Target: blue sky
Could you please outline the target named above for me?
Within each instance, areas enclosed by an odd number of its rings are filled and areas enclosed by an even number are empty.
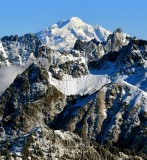
[[[147,40],[147,0],[121,0],[123,1],[115,0],[58,0],[1,0],[0,5],[0,37],[6,35],[10,35],[15,34],[22,35],[26,33],[34,33],[39,31],[63,19],[69,19],[73,16],[77,16],[87,23],[95,25],[95,24],[99,24],[105,28],[113,32],[116,28],[120,27],[125,32],[133,36],[137,36],[138,38],[142,38]]]

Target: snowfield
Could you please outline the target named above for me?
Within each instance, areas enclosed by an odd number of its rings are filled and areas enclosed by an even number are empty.
[[[56,50],[69,50],[73,48],[75,43],[77,39],[79,39],[83,41],[89,41],[95,38],[96,39],[99,41],[106,41],[111,32],[106,30],[102,27],[99,25],[94,26],[84,23],[80,18],[76,17],[73,17],[69,20],[62,20],[56,24],[52,25],[52,26],[45,29],[46,30],[41,31],[36,34],[39,38],[41,40],[51,48],[51,49]]]
[[[58,80],[52,77],[50,73],[49,72],[49,76],[51,84],[52,84],[63,93],[67,95],[82,95],[91,94],[100,89],[102,86],[111,82],[110,77],[109,79],[108,75],[97,75],[89,74],[85,76],[82,76],[78,78],[74,78],[70,75],[65,74],[62,80]]]

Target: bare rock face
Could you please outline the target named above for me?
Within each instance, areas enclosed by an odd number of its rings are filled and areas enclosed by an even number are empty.
[[[130,41],[132,38],[127,36],[125,33],[124,34],[120,28],[119,28],[112,34],[110,34],[106,42],[101,42],[101,43],[96,40],[97,39],[92,39],[91,41],[87,42],[83,42],[79,40],[77,40],[75,44],[73,49],[80,52],[79,54],[86,57],[90,63],[90,61],[93,61],[100,60],[101,58],[111,52],[119,52],[119,51],[122,47],[127,45]]]
[[[0,66],[5,65],[10,66],[11,64],[19,66],[28,67],[30,64],[35,63],[47,68],[48,70],[51,62],[51,56],[52,50],[46,46],[40,41],[36,35],[32,34],[25,34],[24,36],[18,37],[17,35],[13,36],[6,36],[2,38],[1,37],[0,48]]]
[[[88,73],[88,67],[85,63],[81,63],[77,60],[78,61],[67,61],[63,63],[58,65],[59,64],[55,64],[51,65],[49,70],[52,74],[53,77],[59,80],[61,80],[64,75],[65,74],[72,75],[73,78],[77,78],[82,76],[83,75],[87,75]]]
[[[97,60],[103,57],[104,53],[105,55],[103,44],[99,42],[95,39],[90,40],[92,41],[87,42],[83,42],[79,40],[77,40],[74,46],[74,48],[73,53],[75,49],[75,51],[79,51],[80,52],[79,54],[87,58],[89,60],[87,61]]]
[[[146,114],[147,94],[144,92],[136,88],[125,83],[118,83],[114,84],[110,84],[103,87],[97,92],[90,96],[78,98],[76,102],[75,98],[75,103],[72,108],[69,103],[64,109],[52,123],[51,128],[58,129],[70,130],[70,131],[78,133],[82,137],[86,139],[94,139],[102,143],[110,143],[122,146],[127,148],[131,148],[137,151],[137,150],[142,151],[146,153],[146,146],[147,142],[144,138],[146,133]],[[80,98],[81,104],[77,105]],[[143,138],[137,138],[141,136]]]
[[[106,45],[104,47],[105,52],[107,53],[111,51],[118,51],[124,46],[128,44],[130,39],[126,34],[125,35],[119,27],[115,32],[114,30],[114,33],[109,36],[107,40]]]
[[[77,160],[83,158],[96,160],[97,159],[101,159],[101,157],[98,153],[94,148],[95,147],[86,146],[85,147],[84,142],[79,136],[72,134],[74,133],[60,131],[60,130],[53,131],[48,128],[35,128],[33,132],[28,135],[23,135],[23,138],[15,140],[13,143],[12,148],[12,153],[15,153],[17,157],[18,151],[20,154],[22,159],[28,159],[30,156],[31,160],[33,158],[39,160],[39,159],[43,159],[47,160],[48,159],[52,160],[57,159],[72,159]],[[20,150],[16,149],[18,148],[22,148]]]
[[[36,58],[39,52],[39,48],[40,48],[42,44],[40,40],[33,34],[27,34],[21,37],[16,36],[18,35],[12,36],[6,36],[2,38],[1,39],[2,45],[7,56],[9,62],[17,65],[26,66],[28,65],[29,58],[32,53],[32,57]]]
[[[104,147],[95,142],[91,141],[88,143],[81,138],[77,135],[68,131],[54,130],[56,131],[49,129],[50,128],[43,126],[45,127],[40,127],[34,128],[30,131],[20,137],[12,139],[11,140],[11,144],[9,140],[8,139],[7,143],[3,143],[3,147],[0,145],[2,147],[1,152],[0,158],[3,159],[21,160],[28,159],[35,159],[39,160],[41,159],[46,160],[50,159],[51,160],[59,159],[68,160],[77,160],[81,159],[96,160],[100,160],[111,159],[115,160],[122,159],[133,159],[138,160],[136,159],[141,159],[141,157],[132,155],[130,154],[132,153],[127,150],[126,150],[125,154],[120,151],[115,147],[111,148],[110,152],[107,147]],[[9,147],[11,152],[6,151],[7,147]],[[146,156],[142,154],[143,158]]]
[[[123,65],[124,69],[129,69],[133,68],[136,69],[138,67],[145,66],[145,65],[147,58],[147,41],[139,40],[131,40],[129,44],[121,49],[118,57],[118,62]]]
[[[0,102],[0,108],[1,112],[0,114],[2,126],[5,130],[6,134],[14,135],[21,134],[26,132],[32,128],[46,124],[47,124],[54,118],[56,114],[62,110],[65,105],[65,96],[49,83],[48,78],[48,74],[46,70],[45,70],[41,67],[34,64],[32,64],[29,68],[20,75],[18,75],[11,86],[2,94]]]

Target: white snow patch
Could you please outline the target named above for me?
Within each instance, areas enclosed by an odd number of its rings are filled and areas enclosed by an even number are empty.
[[[64,75],[62,80],[58,80],[52,77],[50,73],[49,72],[49,77],[51,84],[52,84],[58,88],[61,92],[67,95],[82,95],[91,94],[98,90],[104,85],[110,83],[111,81],[108,75],[98,75],[90,74],[82,76],[78,78],[74,78],[70,75],[66,74]]]
[[[8,56],[7,55],[1,42],[0,43],[0,50],[2,53],[4,58],[8,58]]]

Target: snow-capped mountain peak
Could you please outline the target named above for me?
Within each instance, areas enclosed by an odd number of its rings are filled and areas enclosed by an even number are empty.
[[[71,17],[69,21],[69,24],[75,26],[73,27],[78,26],[82,26],[87,24],[83,22],[80,18],[76,17]]]
[[[55,25],[59,28],[61,28],[65,26],[69,21],[63,19],[63,20],[60,21],[56,24]]]
[[[52,26],[45,29],[46,30],[41,31],[36,34],[40,39],[52,49],[55,50],[68,50],[72,49],[77,39],[79,39],[83,41],[89,41],[95,38],[96,39],[99,41],[106,41],[111,32],[106,30],[102,27],[99,25],[94,26],[92,25],[87,24],[77,17],[71,17],[71,19],[69,20],[62,20],[57,23],[52,25]]]
[[[71,17],[70,21],[78,21],[83,22],[79,17]]]

